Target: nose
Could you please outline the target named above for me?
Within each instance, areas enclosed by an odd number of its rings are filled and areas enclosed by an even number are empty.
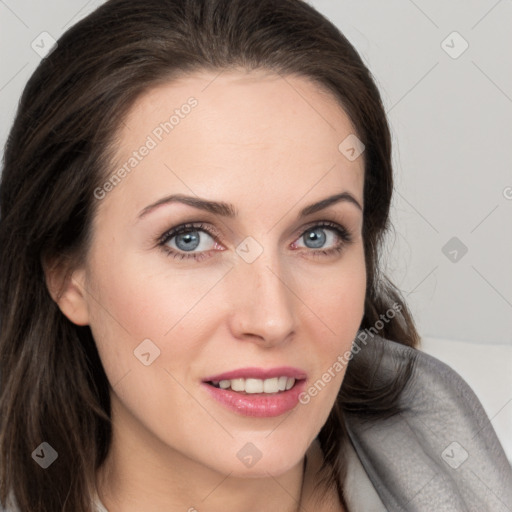
[[[290,283],[290,278],[286,279],[283,273],[277,256],[270,256],[266,250],[254,262],[248,263],[241,258],[237,259],[234,270],[229,273],[229,295],[231,304],[230,327],[232,333],[237,339],[255,342],[266,347],[271,347],[287,341],[295,333],[297,317],[294,311],[297,301]]]

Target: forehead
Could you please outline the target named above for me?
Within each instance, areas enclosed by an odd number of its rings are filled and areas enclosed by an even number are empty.
[[[129,142],[134,128],[150,133],[163,121],[170,120],[173,114],[179,115],[173,122],[175,128],[188,114],[188,108],[184,108],[188,100],[193,97],[198,101],[187,124],[200,129],[205,121],[218,122],[210,127],[209,140],[224,141],[228,137],[237,142],[270,142],[274,144],[291,141],[292,136],[301,136],[301,143],[307,141],[318,144],[328,132],[330,136],[324,143],[331,143],[344,134],[355,133],[355,129],[342,107],[331,92],[306,77],[293,75],[282,75],[263,70],[243,71],[224,70],[220,72],[196,72],[151,88],[143,93],[134,104],[122,124],[121,133],[124,140]],[[173,136],[179,136],[183,128],[173,131]]]
[[[362,201],[364,170],[363,157],[350,161],[340,150],[340,143],[355,133],[354,127],[340,104],[331,93],[304,77],[283,75],[261,70],[248,72],[231,70],[219,72],[197,72],[149,89],[138,98],[124,119],[117,136],[116,163],[119,167],[136,158],[123,187],[137,206],[161,193],[177,191],[222,200],[222,193],[248,194],[265,191],[267,197],[285,186],[290,201],[295,201],[314,187],[322,189],[321,193],[347,187]],[[133,154],[145,146],[150,148],[142,158]]]

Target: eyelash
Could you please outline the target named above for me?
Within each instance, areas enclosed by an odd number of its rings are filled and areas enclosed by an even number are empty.
[[[192,231],[202,231],[206,233],[216,240],[219,236],[218,232],[207,224],[201,223],[186,223],[178,226],[167,231],[157,240],[157,244],[167,255],[181,260],[186,259],[194,259],[201,262],[213,250],[194,253],[179,252],[171,248],[166,245],[171,239],[179,235]],[[352,237],[347,229],[340,225],[329,221],[320,221],[305,228],[299,238],[303,237],[306,232],[311,231],[315,228],[328,228],[335,232],[341,240],[336,246],[329,249],[311,249],[309,252],[313,253],[314,257],[327,256],[339,253],[349,244],[352,242]]]

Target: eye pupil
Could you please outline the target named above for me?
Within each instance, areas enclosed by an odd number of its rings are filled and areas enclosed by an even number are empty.
[[[317,248],[321,247],[325,244],[326,240],[326,236],[324,230],[321,228],[317,228],[315,229],[309,230],[309,235],[304,235],[304,241],[306,245],[311,248]],[[312,245],[308,245],[308,243],[312,243]]]
[[[192,232],[182,233],[176,236],[176,246],[181,250],[187,251],[194,250],[199,244],[199,236],[197,231],[190,231]]]

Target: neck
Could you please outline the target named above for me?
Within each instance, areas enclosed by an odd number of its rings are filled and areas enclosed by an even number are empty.
[[[324,461],[323,453],[321,449],[319,441],[315,439],[310,446],[306,454],[307,462],[304,474],[303,485],[300,502],[299,512],[306,512],[312,510],[326,512],[346,512],[339,500],[336,488],[318,488],[318,476]]]

